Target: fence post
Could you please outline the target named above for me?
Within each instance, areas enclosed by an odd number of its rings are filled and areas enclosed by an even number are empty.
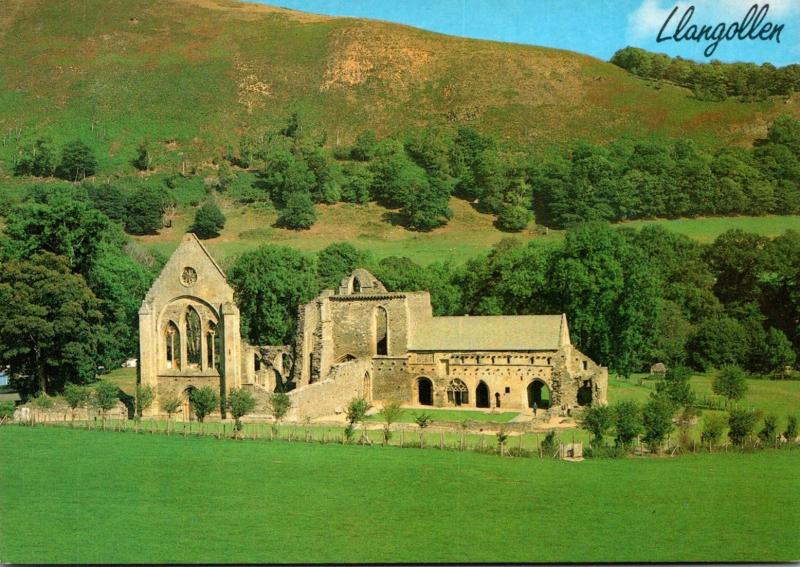
[[[404,429],[401,429],[400,432],[400,447],[403,448],[404,444]]]

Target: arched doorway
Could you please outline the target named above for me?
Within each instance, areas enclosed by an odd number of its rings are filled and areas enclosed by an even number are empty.
[[[448,384],[447,391],[447,396],[448,400],[452,405],[459,406],[469,404],[469,394],[468,389],[465,383],[459,379],[454,379]]]
[[[476,389],[476,407],[481,408],[490,408],[490,398],[489,389],[486,383],[482,381],[480,381]]]
[[[190,386],[185,389],[182,394],[182,416],[185,421],[190,421],[194,420],[193,407],[192,409],[191,397],[196,387]]]
[[[540,380],[535,380],[529,384],[527,389],[528,403],[529,408],[533,408],[535,404],[538,409],[545,409],[549,408],[551,403],[550,390],[544,382]]]
[[[433,388],[431,380],[425,377],[421,377],[417,379],[418,395],[418,401],[419,405],[433,406]]]
[[[499,392],[496,392],[495,395],[495,406],[496,408],[500,408],[501,406],[501,397]]]

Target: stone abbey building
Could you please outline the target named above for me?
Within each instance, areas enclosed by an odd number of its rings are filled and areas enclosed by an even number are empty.
[[[338,414],[356,396],[366,396],[375,406],[392,399],[412,407],[479,408],[533,412],[534,408],[564,412],[588,403],[606,403],[608,373],[571,345],[566,315],[476,316],[434,317],[428,292],[390,292],[369,272],[359,268],[343,280],[337,290],[325,290],[308,304],[300,306],[295,349],[288,346],[254,346],[242,341],[234,292],[221,269],[195,235],[187,234],[145,297],[140,310],[140,382],[154,387],[158,395],[170,390],[184,397],[184,417],[189,418],[188,396],[192,389],[210,384],[223,394],[233,388],[246,387],[262,399],[277,388],[288,387],[293,401],[290,420]],[[159,413],[157,402],[149,412]]]

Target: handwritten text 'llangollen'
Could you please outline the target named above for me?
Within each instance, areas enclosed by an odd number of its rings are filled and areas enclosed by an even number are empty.
[[[762,6],[754,4],[749,9],[740,22],[720,23],[713,25],[706,24],[699,26],[691,23],[695,10],[695,6],[689,6],[678,21],[670,35],[664,35],[671,32],[667,29],[679,9],[678,5],[673,9],[658,33],[657,42],[662,42],[672,40],[677,42],[686,41],[711,41],[704,51],[704,55],[709,58],[715,51],[722,40],[750,40],[775,41],[780,44],[780,35],[784,28],[784,24],[777,25],[770,22],[763,23],[769,11],[769,3]]]

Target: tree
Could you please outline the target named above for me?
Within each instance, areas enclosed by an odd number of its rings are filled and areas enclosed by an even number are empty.
[[[710,448],[718,444],[721,438],[727,423],[724,415],[713,413],[708,413],[704,416],[703,429],[701,435],[701,442],[706,444]]]
[[[125,220],[125,230],[130,233],[139,235],[156,233],[163,225],[163,215],[169,203],[169,199],[164,189],[147,185],[143,185],[131,193],[128,200],[128,214]]]
[[[225,216],[215,203],[207,202],[198,209],[195,215],[194,221],[188,232],[193,232],[201,239],[213,238],[219,236],[219,232],[223,229],[226,221]]]
[[[666,396],[662,395],[652,396],[642,409],[642,421],[644,432],[644,440],[652,447],[659,447],[664,440],[674,428],[672,420],[675,407],[672,401]]]
[[[75,418],[75,410],[80,407],[85,406],[89,401],[91,397],[91,391],[85,386],[69,383],[64,387],[63,397],[71,409],[71,417],[73,422]]]
[[[316,212],[314,208],[314,204],[309,193],[305,192],[294,192],[287,197],[285,207],[282,209],[278,218],[278,225],[284,227],[296,230],[304,230],[310,228],[316,220]]]
[[[398,420],[402,413],[401,403],[396,400],[390,400],[384,404],[380,412],[381,415],[385,424],[383,431],[384,445],[390,441],[392,434],[390,428],[392,424]]]
[[[190,396],[190,400],[192,408],[199,422],[204,422],[205,417],[220,408],[220,397],[216,390],[210,386],[204,386],[200,388],[192,390]]]
[[[684,367],[675,366],[668,369],[663,378],[656,383],[656,394],[665,396],[675,408],[686,408],[694,405],[696,397],[691,387],[690,382],[691,372]]]
[[[238,388],[230,391],[227,397],[227,406],[235,420],[235,437],[243,428],[241,418],[255,409],[256,405],[256,400],[248,390]]]
[[[275,424],[273,427],[273,432],[277,434],[277,426],[288,413],[292,406],[292,399],[284,392],[273,392],[268,397],[266,405],[267,409],[274,419]]]
[[[693,365],[700,369],[705,370],[715,367],[742,364],[747,359],[748,351],[748,338],[747,331],[741,323],[732,317],[721,315],[704,319],[696,329],[689,341],[687,346]]]
[[[758,412],[742,408],[734,408],[730,410],[728,421],[728,437],[734,445],[742,445],[747,437],[751,434],[757,423],[760,417]]]
[[[614,420],[616,433],[615,442],[616,446],[628,448],[636,437],[642,432],[642,419],[641,410],[638,404],[631,400],[626,400],[618,403],[613,406]]]
[[[449,207],[450,187],[437,177],[426,177],[424,170],[416,169],[407,181],[401,200],[402,207],[401,212],[410,228],[421,231],[429,231],[446,223],[452,216],[452,212]]]
[[[137,420],[141,418],[144,411],[150,408],[155,399],[155,391],[152,386],[148,385],[137,384],[135,393],[136,413]]]
[[[85,275],[94,263],[108,234],[109,219],[90,205],[83,190],[57,187],[42,187],[32,189],[25,202],[12,208],[7,215],[5,232],[14,243],[15,256],[19,258],[27,258],[41,251],[46,251],[66,258],[70,267],[75,271]]]
[[[364,422],[367,413],[372,406],[364,397],[356,397],[348,405],[346,412],[346,417],[348,424],[344,431],[348,441],[352,438],[355,426],[360,423]]]
[[[41,177],[48,177],[52,176],[55,170],[55,152],[51,138],[39,138],[32,144],[21,149],[19,157],[14,167],[14,174],[18,176],[25,175],[31,175]]]
[[[111,382],[102,381],[93,389],[93,395],[91,399],[92,405],[101,412],[102,419],[104,428],[107,412],[117,406],[119,399],[119,388]]]
[[[77,181],[91,176],[95,174],[97,167],[97,161],[91,149],[83,142],[76,140],[65,145],[62,150],[61,159],[56,172],[56,176],[72,181]]]
[[[605,434],[613,427],[615,418],[613,410],[608,406],[595,405],[584,408],[580,421],[580,427],[594,435],[591,444],[596,447],[602,446]]]
[[[0,321],[0,365],[10,366],[12,382],[24,393],[60,391],[66,382],[81,384],[90,383],[95,378],[98,336],[102,333],[97,300],[81,276],[71,273],[65,258],[44,252],[25,260],[16,260],[5,263],[0,273],[0,303],[11,307]]]
[[[365,266],[368,262],[367,254],[357,249],[348,242],[340,242],[329,245],[317,254],[317,274],[321,288],[331,288],[336,290],[341,280],[350,274],[356,268]]]
[[[712,380],[712,390],[715,394],[723,396],[729,401],[738,401],[743,399],[748,389],[745,372],[737,366],[727,365],[719,370]]]
[[[236,261],[228,275],[237,296],[237,303],[241,311],[242,335],[252,344],[290,344],[294,338],[298,304],[302,305],[311,300],[317,292],[316,271],[312,261],[300,253],[290,248],[265,245],[253,251],[242,254]]]
[[[182,404],[180,397],[172,390],[169,390],[159,393],[159,401],[161,410],[168,415],[168,419],[171,423],[173,414],[178,412]]]

